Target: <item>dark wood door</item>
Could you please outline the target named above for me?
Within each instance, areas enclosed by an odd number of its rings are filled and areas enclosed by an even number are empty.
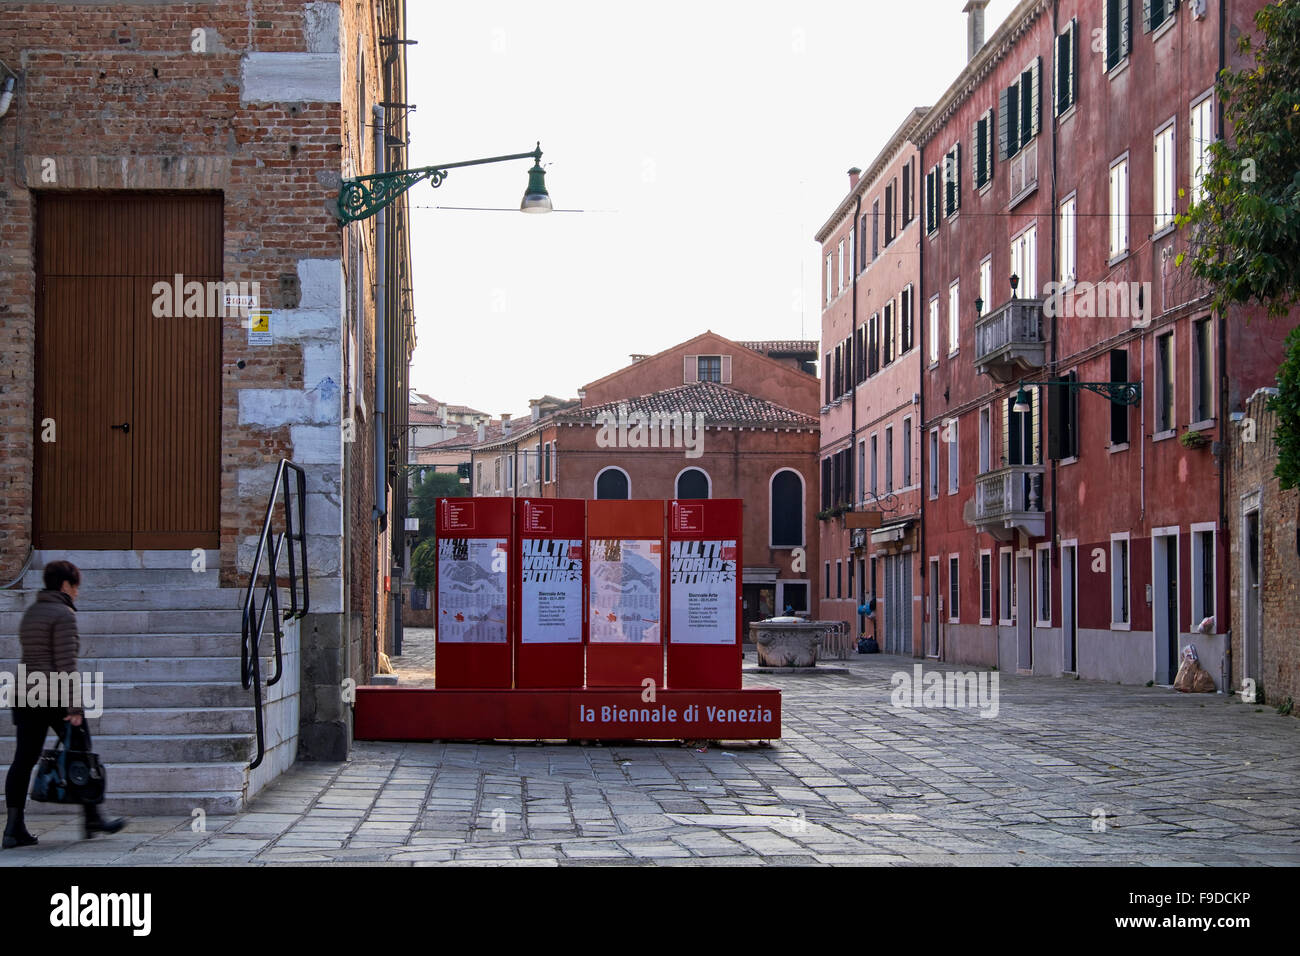
[[[219,523],[221,298],[204,295],[200,315],[156,315],[157,283],[219,282],[222,270],[222,201],[217,195],[176,196],[152,194],[69,195],[39,197],[37,212],[37,388],[35,529],[37,546],[45,548],[217,548]]]

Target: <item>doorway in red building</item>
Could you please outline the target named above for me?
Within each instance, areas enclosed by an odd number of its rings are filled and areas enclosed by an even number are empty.
[[[1067,673],[1078,673],[1078,628],[1076,604],[1076,576],[1077,544],[1064,544],[1061,550],[1061,599],[1063,644],[1064,652],[1063,671]]]
[[[1155,678],[1160,683],[1173,685],[1178,661],[1178,535],[1176,529],[1153,534],[1153,583],[1152,604],[1156,659]]]
[[[212,286],[221,286],[223,257],[222,196],[140,193],[39,195],[37,202],[36,420],[38,428],[34,506],[35,543],[42,548],[134,549],[218,547],[221,401],[222,303],[214,309]]]
[[[1032,588],[1032,557],[1030,551],[1024,550],[1017,553],[1016,560],[1016,591],[1017,595],[1016,618],[1017,670],[1031,673],[1033,667],[1032,652],[1032,631],[1034,608]]]
[[[768,619],[775,615],[775,584],[744,584],[742,589],[744,602],[742,615],[743,635],[743,640],[749,641],[749,625],[754,622]]]

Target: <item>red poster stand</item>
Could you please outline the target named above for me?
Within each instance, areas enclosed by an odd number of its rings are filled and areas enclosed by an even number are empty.
[[[743,531],[742,502],[738,499],[716,499],[708,500],[672,500],[669,504],[668,545],[667,686],[672,689],[739,689],[741,685],[742,651],[742,603],[741,582]],[[674,634],[674,623],[687,621],[686,593],[692,580],[730,573],[731,607],[717,607],[718,619],[728,623],[727,634],[689,631],[683,626]],[[722,584],[697,585],[696,590],[716,591]]]
[[[586,618],[585,501],[581,499],[527,498],[519,501],[515,516],[519,557],[511,569],[517,597],[513,612],[513,633],[515,660],[515,686],[519,688],[580,688],[584,682],[584,644],[586,637]],[[576,581],[558,580],[549,586],[557,591],[576,583],[576,594],[572,597],[575,626],[562,634],[533,624],[538,614],[525,615],[526,593],[530,585],[523,579],[526,573],[545,582],[548,578],[562,578],[576,570]],[[533,587],[546,588],[544,582]],[[573,566],[556,569],[571,562]]]
[[[663,500],[592,500],[587,503],[587,571],[589,583],[588,612],[587,687],[604,687],[641,688],[645,679],[653,679],[657,689],[664,686],[664,656],[663,633],[665,568],[664,537],[665,508]],[[638,540],[657,542],[660,567],[657,639],[652,642],[600,642],[592,625],[592,614],[600,583],[595,576],[599,572],[592,560],[593,542],[605,540],[633,541]]]
[[[443,610],[444,587],[453,588],[457,582],[441,580],[442,562],[440,557],[438,580],[435,589],[435,613],[438,623],[435,650],[435,680],[438,688],[512,688],[511,628],[508,613],[502,615],[504,640],[497,642],[462,642],[443,639],[451,630],[452,609]],[[492,548],[504,546],[508,583],[514,580],[511,562],[517,560],[517,547],[513,546],[513,498],[444,498],[437,501],[436,526],[440,550],[454,541],[489,542]],[[513,594],[507,585],[507,606],[513,605]]]

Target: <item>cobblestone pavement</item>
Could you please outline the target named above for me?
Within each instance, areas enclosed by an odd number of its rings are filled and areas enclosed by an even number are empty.
[[[1000,675],[999,713],[984,719],[976,709],[914,709],[890,706],[891,674],[911,670],[916,661],[879,656],[848,661],[842,674],[745,676],[747,683],[779,686],[784,692],[784,738],[769,747],[746,744],[688,748],[677,745],[548,746],[456,743],[358,743],[346,764],[298,764],[236,817],[208,817],[206,832],[193,832],[189,818],[136,818],[124,833],[79,843],[73,817],[30,815],[40,847],[0,852],[0,865],[381,863],[398,864],[742,864],[1119,865],[1300,863],[1300,720],[1219,695],[1181,695],[1167,689]]]

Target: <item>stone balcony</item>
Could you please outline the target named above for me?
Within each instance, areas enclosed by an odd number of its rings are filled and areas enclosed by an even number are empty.
[[[980,532],[991,534],[1000,540],[1010,540],[1018,530],[1032,536],[1042,536],[1045,529],[1045,507],[1043,497],[1043,480],[1045,465],[1035,465],[1014,465],[980,475],[976,481],[975,510],[975,525]]]
[[[975,325],[975,364],[977,371],[988,374],[996,381],[1004,384],[1015,380],[1026,373],[1043,367],[1046,361],[1046,346],[1043,329],[1043,299],[1023,299],[1013,298],[998,308],[979,318]]]

